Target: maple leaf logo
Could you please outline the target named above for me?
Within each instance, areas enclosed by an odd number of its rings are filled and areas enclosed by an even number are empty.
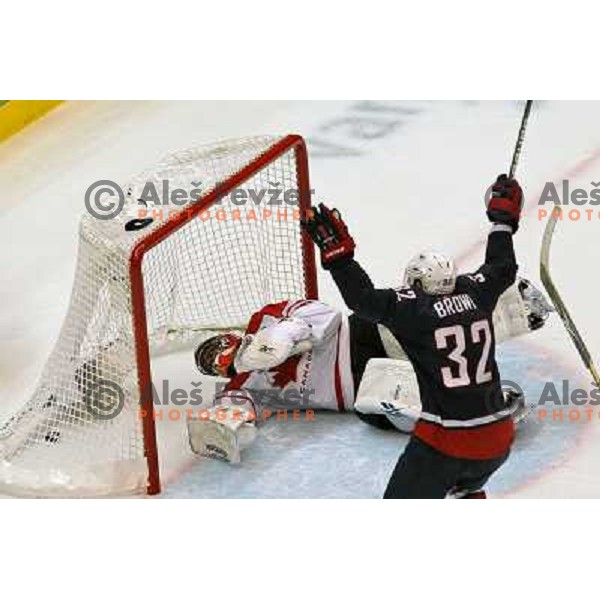
[[[289,383],[296,382],[298,373],[298,366],[302,355],[297,355],[289,358],[279,365],[269,370],[269,372],[272,376],[273,385],[283,390]]]

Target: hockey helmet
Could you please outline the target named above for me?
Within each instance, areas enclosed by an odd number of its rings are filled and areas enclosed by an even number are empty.
[[[421,288],[425,293],[432,294],[449,294],[454,291],[456,280],[456,266],[453,259],[439,252],[431,251],[422,251],[411,259],[407,264],[404,275],[404,285],[409,287],[413,286],[418,282]]]

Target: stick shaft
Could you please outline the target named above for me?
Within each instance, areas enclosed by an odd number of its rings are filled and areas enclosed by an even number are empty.
[[[513,155],[509,173],[509,178],[512,179],[515,175],[523,144],[527,125],[533,101],[527,99],[524,111]]]

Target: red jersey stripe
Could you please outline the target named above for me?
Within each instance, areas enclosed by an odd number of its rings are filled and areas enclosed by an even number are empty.
[[[444,454],[458,458],[481,460],[499,458],[508,452],[514,438],[514,424],[511,417],[494,423],[476,427],[460,429],[446,428],[434,423],[418,420],[414,430],[414,435],[427,444]]]

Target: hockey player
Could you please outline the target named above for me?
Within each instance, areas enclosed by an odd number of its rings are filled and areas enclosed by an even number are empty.
[[[354,407],[358,417],[365,422],[381,429],[397,429],[405,433],[411,433],[422,409],[418,382],[414,371],[406,353],[399,342],[385,325],[367,320],[355,313],[349,317],[352,373],[357,395]],[[493,312],[493,323],[496,343],[538,330],[543,326],[553,309],[542,293],[526,279],[519,277],[517,282],[502,294]],[[526,406],[522,390],[506,388],[504,395],[513,408],[514,423],[518,423],[529,414],[531,407]],[[416,265],[435,260],[436,252],[421,252],[407,263],[404,279],[405,283]]]
[[[384,498],[443,498],[452,493],[474,497],[486,497],[482,489],[489,478],[508,458],[514,435],[514,425],[510,408],[505,404],[495,357],[495,341],[492,313],[501,294],[515,282],[517,269],[512,236],[518,229],[523,197],[518,181],[501,174],[493,186],[486,214],[493,225],[489,235],[484,265],[473,274],[457,276],[454,261],[442,255],[418,255],[408,268],[404,289],[375,289],[367,274],[354,259],[355,243],[339,213],[321,204],[305,227],[320,249],[322,266],[330,272],[348,307],[367,320],[385,325],[402,345],[415,370],[421,395],[422,410],[410,441],[397,463],[384,494]]]
[[[238,462],[240,451],[254,439],[256,425],[278,411],[297,411],[309,409],[352,410],[354,403],[354,388],[350,364],[348,321],[340,311],[314,300],[296,300],[268,305],[253,315],[243,336],[231,333],[216,336],[207,340],[198,347],[195,354],[196,363],[202,374],[231,378],[224,390],[216,394],[213,406],[203,418],[199,417],[187,422],[191,448],[198,454]]]

